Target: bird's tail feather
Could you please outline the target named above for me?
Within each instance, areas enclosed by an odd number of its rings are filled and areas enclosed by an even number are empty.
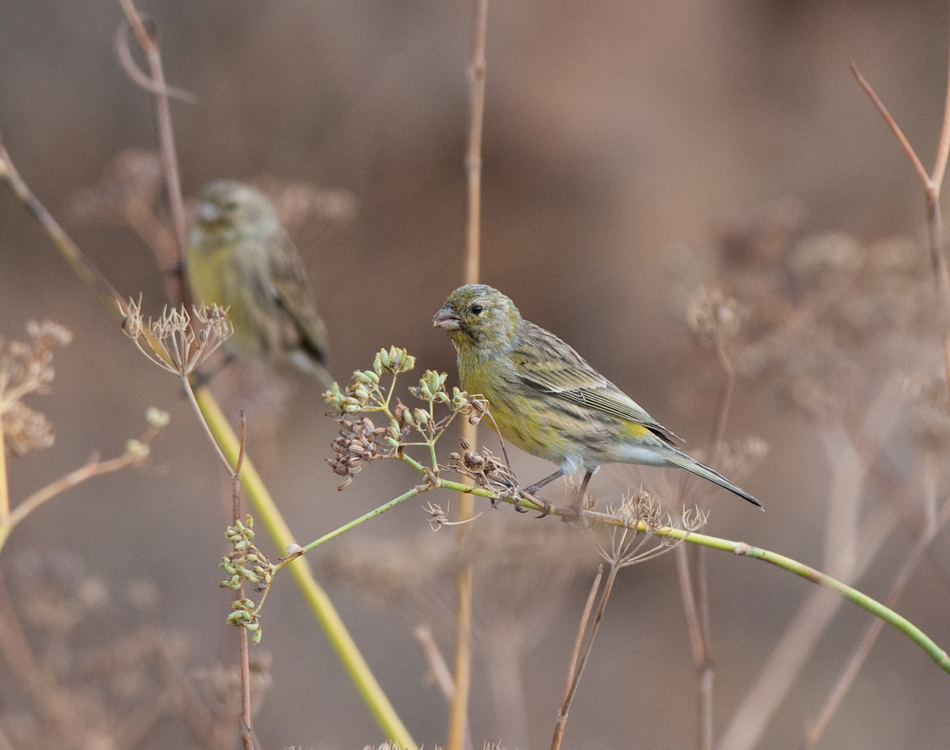
[[[663,453],[665,459],[670,465],[681,468],[718,485],[764,510],[763,506],[757,499],[734,484],[717,472],[693,459],[689,456],[679,451],[672,449]]]

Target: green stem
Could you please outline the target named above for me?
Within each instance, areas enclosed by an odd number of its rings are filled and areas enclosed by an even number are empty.
[[[325,634],[370,710],[386,735],[408,750],[417,750],[416,745],[382,690],[324,590],[317,583],[305,559],[301,558],[290,563],[289,569],[322,627]],[[249,498],[277,546],[283,549],[295,543],[291,532],[251,462],[245,459],[242,472],[242,482]],[[220,409],[205,387],[195,391],[195,396],[207,423],[232,466],[237,460],[239,442]]]
[[[427,485],[418,486],[381,506],[346,524],[328,533],[307,545],[303,548],[302,552],[307,552],[329,540],[368,520],[384,512],[427,489]]]
[[[655,532],[659,536],[664,536],[761,560],[793,573],[834,592],[845,599],[860,606],[906,635],[928,654],[938,666],[950,675],[950,656],[917,627],[893,610],[859,591],[809,566],[785,556],[741,542],[736,542],[672,528],[663,528]]]
[[[667,537],[764,561],[795,574],[834,592],[843,598],[861,607],[903,633],[928,654],[938,666],[950,675],[950,656],[922,631],[905,618],[890,608],[852,587],[811,567],[786,556],[750,545],[744,542],[736,542],[670,527],[662,527],[653,532],[658,536]],[[489,491],[453,482],[440,480],[440,487],[485,497],[499,499]],[[625,526],[621,519],[604,513],[585,511],[586,521],[615,526]],[[551,506],[548,510],[550,515],[573,517],[577,514],[573,509]],[[527,501],[520,501],[522,507],[536,507]],[[500,498],[506,502],[514,503],[513,498]],[[646,531],[645,525],[640,524],[641,531]]]

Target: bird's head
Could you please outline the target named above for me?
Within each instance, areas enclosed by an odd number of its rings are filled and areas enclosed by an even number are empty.
[[[263,192],[252,186],[235,180],[218,180],[209,184],[202,192],[197,212],[197,220],[199,228],[206,232],[218,232],[254,230],[269,231],[279,224],[273,205]]]
[[[513,341],[522,318],[511,299],[492,287],[484,285],[465,285],[450,294],[446,302],[433,318],[433,326],[447,330],[460,353],[469,352],[485,355],[504,349]]]

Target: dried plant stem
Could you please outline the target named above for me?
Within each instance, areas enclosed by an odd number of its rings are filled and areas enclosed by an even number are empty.
[[[111,460],[101,461],[94,457],[85,465],[67,474],[34,493],[6,515],[0,518],[0,549],[1,551],[12,530],[32,512],[45,503],[63,492],[93,477],[117,471],[142,462],[145,458],[139,454],[128,452]]]
[[[486,60],[485,56],[488,0],[475,0],[473,59],[471,71],[471,105],[466,163],[468,207],[467,216],[465,278],[465,284],[478,283],[480,274],[480,246],[482,139],[484,115]],[[454,679],[455,693],[451,704],[446,750],[464,750],[467,734],[467,718],[471,676],[472,596],[474,572],[472,562],[462,563],[457,578],[457,614]],[[466,550],[470,542],[471,530],[466,522],[473,517],[474,510],[473,497],[462,493],[459,504],[459,520],[461,524],[457,531],[457,543],[460,561],[467,558]],[[474,445],[477,439],[477,427],[464,421],[462,429],[462,438]]]
[[[480,275],[480,223],[482,156],[482,139],[484,123],[486,64],[486,44],[488,0],[475,0],[475,30],[473,60],[471,70],[471,104],[468,149],[466,160],[466,168],[468,183],[468,216],[466,240],[465,284],[479,283]]]
[[[423,653],[428,663],[434,680],[448,703],[453,700],[455,689],[451,672],[440,650],[433,637],[431,628],[428,624],[415,627],[414,633],[422,648]]]
[[[325,592],[317,584],[309,567],[304,561],[298,561],[289,568],[325,634],[383,731],[407,750],[413,750],[417,747],[376,680]],[[19,177],[8,154],[0,141],[0,177],[33,214],[50,237],[57,248],[83,280],[89,285],[114,313],[124,317],[127,305],[111,285],[72,241]],[[260,477],[248,461],[241,476],[248,496],[261,516],[276,545],[285,548],[295,541]],[[201,389],[194,395],[206,422],[226,456],[236,458],[238,441],[208,389]],[[151,336],[146,330],[142,335]]]
[[[688,548],[679,544],[676,549],[677,569],[691,647],[692,659],[698,675],[698,726],[697,747],[704,750],[711,749],[713,744],[712,713],[712,685],[714,677],[714,671],[709,650],[708,609],[708,598],[705,563],[697,574],[701,593],[697,603],[689,562]]]
[[[321,626],[326,637],[383,731],[403,748],[416,750],[416,745],[375,678],[328,596],[316,581],[306,559],[298,558],[288,566],[304,597]],[[245,461],[241,475],[244,490],[277,547],[283,549],[296,544],[290,530],[257,472],[250,461]],[[219,407],[204,387],[194,392],[204,418],[229,462],[236,462],[240,443]]]
[[[151,631],[155,645],[159,668],[166,693],[178,714],[184,721],[192,732],[204,743],[211,746],[218,729],[215,719],[196,691],[194,686],[182,669],[179,659],[159,633]]]
[[[66,233],[53,217],[40,202],[20,176],[0,139],[0,177],[14,194],[34,216],[47,233],[60,253],[73,269],[96,293],[109,309],[121,316],[125,315],[125,301],[107,279],[98,270]]]
[[[870,513],[862,524],[858,524],[860,503],[869,468],[887,440],[900,413],[904,397],[897,378],[889,378],[880,389],[864,415],[859,438],[854,440],[842,425],[821,423],[816,428],[833,474],[822,563],[828,574],[845,581],[856,580],[874,558],[896,520],[886,507],[878,507]],[[728,725],[718,746],[732,750],[747,750],[757,745],[770,719],[778,709],[800,670],[831,622],[841,603],[841,599],[833,599],[815,591],[801,607]]]
[[[711,641],[709,623],[708,577],[704,550],[700,547],[696,552],[695,574],[690,570],[688,549],[681,546],[677,551],[678,578],[691,644],[691,650],[694,666],[697,672],[697,714],[698,722],[697,747],[701,750],[713,750],[713,687],[715,672],[711,655]],[[716,358],[725,376],[716,414],[712,438],[713,458],[717,461],[724,447],[725,433],[734,393],[736,378],[735,369],[722,339],[716,338]],[[699,595],[695,593],[693,581],[694,576]]]
[[[175,146],[168,94],[157,35],[149,33],[132,0],[119,0],[126,18],[147,60],[153,84],[149,89],[154,98],[157,133],[166,181],[166,188],[176,245],[176,256],[158,259],[165,275],[166,291],[174,305],[182,304],[189,308],[191,302],[189,292],[182,275],[186,220],[181,192],[178,163]]]
[[[716,348],[717,359],[724,373],[723,391],[719,401],[714,426],[712,445],[714,455],[717,459],[721,452],[725,437],[725,431],[735,387],[736,376],[733,364],[726,352],[722,342],[718,340]]]
[[[576,692],[576,678],[578,670],[577,665],[592,608],[603,576],[603,566],[601,563],[598,568],[582,614],[567,673],[564,691],[552,741],[551,750],[559,750],[565,729],[571,703]]]
[[[859,641],[816,717],[806,729],[801,747],[804,749],[814,747],[823,734],[870,652],[884,625],[884,620],[876,619],[869,625],[860,641]],[[892,607],[896,605],[913,571],[942,527],[950,520],[950,500],[946,500],[934,524],[929,525],[919,537],[896,574],[883,601],[885,605]]]
[[[48,724],[60,737],[64,747],[70,746],[79,728],[83,726],[82,718],[77,713],[78,704],[52,679],[35,659],[9,599],[3,577],[0,575],[0,631],[4,635],[0,640],[0,651],[11,674],[35,703],[39,712]]]
[[[241,682],[241,704],[242,708],[239,723],[239,734],[244,750],[255,750],[257,744],[252,725],[248,633],[245,628],[237,628],[239,647],[239,667]],[[241,411],[241,429],[238,455],[231,478],[232,490],[232,516],[235,523],[242,522],[241,493],[241,473],[246,453],[247,425],[245,413]],[[246,595],[246,585],[243,579],[235,594],[235,600],[243,600]]]
[[[943,333],[943,344],[948,393],[950,393],[950,276],[944,250],[941,212],[939,203],[940,193],[950,151],[950,71],[948,76],[943,120],[934,169],[929,175],[904,134],[881,100],[857,69],[853,62],[850,69],[881,115],[910,160],[924,186],[927,224],[931,259],[940,309],[938,313]]]

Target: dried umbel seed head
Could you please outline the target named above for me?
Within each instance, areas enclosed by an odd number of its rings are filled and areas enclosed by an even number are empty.
[[[736,300],[717,289],[702,287],[690,302],[687,309],[687,322],[691,329],[704,340],[716,344],[734,339],[739,332],[743,322],[748,316],[748,311]]]
[[[54,346],[66,344],[71,340],[71,333],[63,327],[51,322],[38,323],[30,321],[26,327],[30,339],[29,343],[0,339],[0,426],[6,439],[6,444],[12,455],[22,455],[34,449],[49,447],[53,441],[53,427],[42,414],[31,409],[21,402],[29,394],[47,392],[55,374],[52,363]]]
[[[811,288],[826,288],[837,285],[853,277],[864,261],[859,242],[847,234],[835,232],[807,237],[793,248],[788,261],[788,267],[793,277],[804,286]]]
[[[336,420],[341,426],[339,435],[331,444],[335,456],[325,459],[335,473],[345,477],[337,489],[342,490],[352,482],[354,475],[360,471],[364,464],[376,459],[385,457],[389,453],[384,453],[379,442],[389,433],[386,427],[377,427],[367,416],[359,420],[348,420],[342,417]]]
[[[510,468],[487,449],[481,454],[470,450],[467,441],[462,440],[463,454],[455,452],[450,454],[450,462],[446,468],[457,472],[472,479],[478,487],[507,496],[516,491],[518,487],[517,478]]]
[[[234,332],[228,319],[227,310],[216,305],[194,307],[192,316],[183,308],[164,309],[162,315],[157,319],[145,321],[141,311],[141,300],[130,299],[121,328],[135,343],[141,352],[153,362],[168,371],[187,377]]]

